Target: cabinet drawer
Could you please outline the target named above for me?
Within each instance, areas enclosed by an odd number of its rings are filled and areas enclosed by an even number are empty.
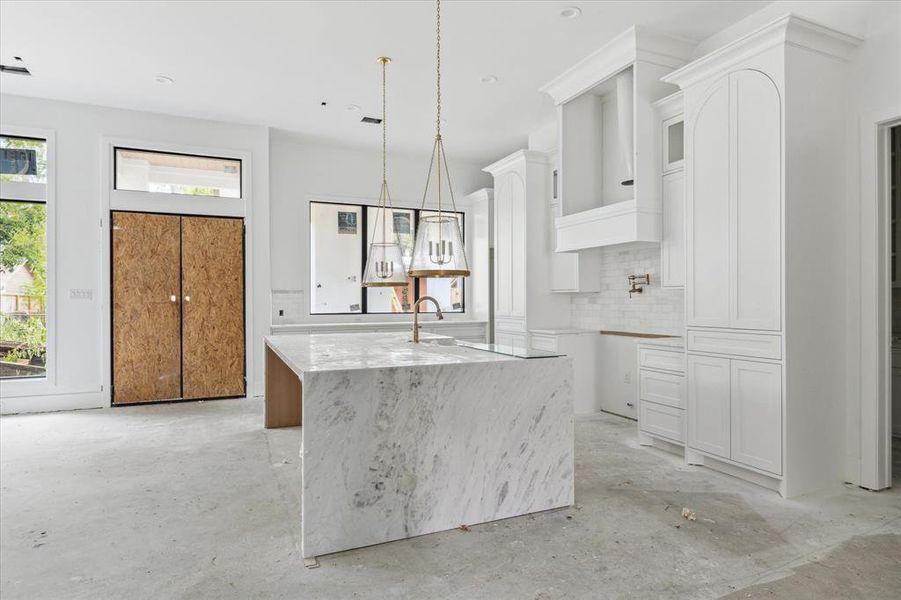
[[[498,315],[495,320],[495,329],[511,333],[526,333],[526,322],[523,318],[505,317]]]
[[[684,443],[684,410],[645,401],[640,401],[639,426],[641,430],[647,433],[660,436],[676,442]]]
[[[676,351],[661,350],[649,348],[639,348],[639,366],[644,368],[659,369],[680,372],[684,372],[684,353]]]
[[[557,352],[558,350],[557,338],[553,336],[537,334],[531,334],[531,347],[536,350],[551,352]]]
[[[520,334],[504,332],[496,332],[495,337],[495,344],[503,346],[510,346],[517,348],[526,349],[526,337],[524,334]]]
[[[681,409],[685,407],[685,377],[681,375],[644,370],[639,371],[639,399]]]
[[[687,347],[689,351],[716,353],[778,360],[782,358],[781,343],[781,335],[776,335],[730,331],[715,331],[689,330],[686,337]]]

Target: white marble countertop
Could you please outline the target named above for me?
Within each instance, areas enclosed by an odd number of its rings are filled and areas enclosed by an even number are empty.
[[[265,337],[265,343],[296,373],[355,370],[397,367],[517,361],[524,359],[448,344],[451,339],[446,336],[425,333],[421,334],[422,343],[416,344],[409,341],[410,333],[375,332],[371,333],[306,334],[286,334]]]

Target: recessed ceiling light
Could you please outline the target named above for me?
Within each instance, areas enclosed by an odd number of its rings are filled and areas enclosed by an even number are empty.
[[[560,13],[560,17],[567,19],[574,19],[580,16],[583,11],[578,7],[573,6],[562,9]]]
[[[349,104],[346,106],[346,110],[351,111],[357,111],[361,110],[360,106],[359,106],[355,104]]]
[[[163,84],[166,85],[174,83],[174,80],[170,77],[163,75],[158,75],[154,77],[154,81],[159,84]]]
[[[481,78],[481,82],[487,84],[493,84],[498,82],[498,77],[494,75],[486,75]]]

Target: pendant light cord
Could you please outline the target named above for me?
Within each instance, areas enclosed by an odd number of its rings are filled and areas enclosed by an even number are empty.
[[[436,134],[437,139],[441,139],[441,9],[440,0],[436,0],[436,77],[437,99]]]
[[[382,129],[383,171],[382,194],[383,194],[382,211],[382,242],[386,243],[387,212],[386,203],[389,202],[387,190],[387,126],[386,103],[386,75],[387,59],[381,59],[382,65]]]
[[[383,157],[383,185],[387,185],[387,126],[386,103],[386,69],[388,60],[384,57],[380,59],[382,66],[382,143]]]

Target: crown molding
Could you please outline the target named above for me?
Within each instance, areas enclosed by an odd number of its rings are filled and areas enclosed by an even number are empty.
[[[781,45],[786,45],[812,51],[831,58],[844,61],[848,59],[852,50],[864,40],[789,13],[716,50],[661,78],[664,82],[686,87],[769,49]]]
[[[684,65],[690,60],[696,42],[657,32],[641,26],[633,26],[619,35],[597,50],[584,58],[539,89],[550,95],[557,106],[568,101],[612,76],[638,61],[647,62],[675,69]]]
[[[546,165],[549,161],[549,157],[548,153],[534,150],[521,149],[516,151],[509,155],[483,168],[482,171],[486,172],[493,175],[498,172],[507,168],[514,163],[521,160],[532,163],[542,164]]]

